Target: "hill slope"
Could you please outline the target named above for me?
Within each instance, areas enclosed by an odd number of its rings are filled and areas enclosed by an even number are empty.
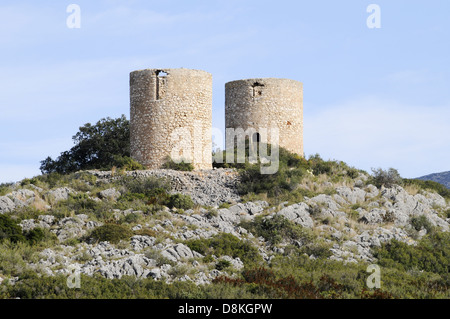
[[[0,241],[0,298],[81,298],[180,298],[300,298],[450,298],[447,280],[450,250],[450,207],[448,199],[429,189],[423,189],[409,185],[375,186],[367,173],[354,170],[343,163],[313,158],[307,162],[299,160],[289,167],[280,166],[280,172],[272,176],[245,175],[256,172],[249,166],[243,171],[226,168],[194,172],[163,170],[122,172],[106,171],[87,171],[64,175],[54,174],[40,176],[11,185],[0,185]],[[378,291],[367,291],[368,265],[375,263],[383,268],[383,289]],[[66,284],[70,274],[79,276],[82,288],[74,290]],[[252,191],[264,186],[265,191],[257,194]],[[309,170],[303,170],[301,165],[308,165]],[[287,184],[297,178],[296,184]]]
[[[429,180],[437,182],[442,184],[448,188],[450,189],[450,171],[446,171],[448,172],[435,173],[424,176],[423,176],[416,179],[425,180]]]

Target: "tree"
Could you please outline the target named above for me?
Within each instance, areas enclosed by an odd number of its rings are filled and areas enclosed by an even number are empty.
[[[390,167],[387,171],[380,168],[376,169],[372,168],[372,178],[371,182],[376,186],[379,188],[382,186],[384,186],[388,188],[393,186],[395,184],[400,184],[402,183],[402,179],[399,173],[396,169]]]
[[[50,156],[41,162],[40,170],[44,174],[52,173],[54,172],[64,174],[87,169],[111,169],[114,165],[119,167],[131,163],[136,169],[136,163],[130,159],[130,137],[129,122],[124,115],[116,119],[103,118],[94,125],[88,123],[79,128],[79,132],[72,137],[75,144],[69,151],[62,152],[60,156],[54,161]]]

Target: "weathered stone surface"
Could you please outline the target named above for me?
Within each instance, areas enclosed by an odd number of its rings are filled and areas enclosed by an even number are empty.
[[[190,160],[196,169],[212,169],[212,135],[205,132],[211,132],[212,118],[212,74],[199,70],[182,69],[149,69],[130,72],[130,148],[132,157],[150,169],[160,168],[175,148],[179,150],[183,149],[184,158]]]
[[[117,200],[121,195],[121,193],[114,188],[112,188],[104,190],[99,193],[100,198],[104,199],[113,200]]]
[[[47,193],[48,197],[52,199],[54,202],[58,202],[62,200],[66,200],[69,198],[69,194],[76,194],[76,192],[75,191],[71,189],[66,187],[61,187],[63,188],[59,188],[52,190]]]
[[[163,256],[170,260],[175,262],[178,261],[185,259],[203,257],[202,255],[194,251],[194,252],[188,247],[182,244],[178,244],[171,247],[164,249],[161,253]]]
[[[0,199],[0,214],[7,213],[5,212],[10,212],[14,210],[16,206],[14,202],[8,197],[6,196],[1,196]]]
[[[338,210],[341,208],[339,204],[336,203],[332,196],[323,194],[321,194],[319,195],[314,197],[309,200],[313,201],[313,202],[322,204],[325,208],[328,208],[332,210]]]
[[[283,216],[289,220],[308,228],[312,228],[314,224],[309,212],[309,207],[307,204],[303,203],[298,203],[300,204],[295,204],[282,209],[276,214]]]
[[[277,126],[279,133],[279,138],[276,143],[296,154],[303,156],[303,86],[301,82],[288,79],[265,78],[263,79],[250,79],[234,81],[226,83],[225,88],[226,99],[225,106],[225,120],[226,128],[241,129],[244,131],[253,129],[255,133],[261,129],[267,129],[267,140],[263,143],[271,143],[272,133],[268,131],[270,127]],[[250,138],[254,137],[250,132]]]
[[[352,204],[361,203],[365,201],[366,193],[365,191],[359,188],[356,188],[352,189],[348,187],[337,187],[336,190],[338,194],[339,195],[345,199],[350,203]]]
[[[384,219],[386,215],[386,210],[377,208],[374,208],[368,212],[362,209],[358,209],[358,210],[360,214],[360,222],[363,222],[369,224],[380,224],[384,222]]]

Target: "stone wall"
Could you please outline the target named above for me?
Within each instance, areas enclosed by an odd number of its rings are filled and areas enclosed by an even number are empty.
[[[190,159],[196,169],[212,169],[211,161],[212,145],[211,129],[212,123],[212,75],[204,71],[185,69],[146,69],[130,72],[130,118],[131,156],[149,169],[160,168],[169,155],[174,159]]]
[[[279,132],[279,145],[293,152],[303,156],[303,87],[302,83],[297,81],[286,79],[265,78],[263,79],[250,79],[234,81],[226,83],[225,120],[226,128],[242,128],[244,131],[251,127],[257,131],[266,128],[277,127]],[[268,137],[268,142],[272,143],[271,137],[269,132]]]

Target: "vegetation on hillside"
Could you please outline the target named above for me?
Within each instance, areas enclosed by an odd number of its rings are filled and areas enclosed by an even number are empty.
[[[440,232],[425,216],[413,216],[409,222],[412,230],[427,233],[413,245],[394,240],[371,250],[382,270],[382,285],[380,289],[367,290],[368,263],[364,261],[344,262],[330,259],[331,241],[316,229],[305,228],[281,216],[267,218],[269,209],[251,220],[242,220],[238,226],[241,238],[228,233],[219,233],[210,237],[182,240],[166,230],[159,232],[155,229],[168,220],[174,223],[173,227],[195,231],[195,226],[172,217],[205,210],[204,217],[209,219],[220,218],[220,213],[214,208],[195,205],[190,196],[172,193],[169,180],[154,177],[136,178],[118,174],[113,180],[100,183],[96,177],[80,170],[121,168],[134,169],[141,167],[129,158],[129,122],[123,117],[115,120],[103,119],[93,126],[87,123],[74,137],[75,147],[54,160],[48,158],[42,162],[43,175],[21,181],[20,187],[27,189],[41,188],[44,194],[55,188],[67,187],[76,191],[66,199],[55,202],[48,194],[42,197],[52,207],[34,206],[21,207],[0,216],[0,278],[5,280],[0,284],[0,298],[214,298],[297,298],[320,299],[355,298],[450,298],[450,240],[449,233]],[[68,289],[65,275],[46,276],[29,269],[26,265],[38,263],[42,251],[47,248],[61,249],[55,233],[38,227],[24,232],[19,225],[24,220],[37,219],[42,215],[50,215],[59,222],[83,213],[97,224],[83,236],[66,240],[62,244],[69,247],[79,247],[87,243],[108,241],[121,248],[135,235],[147,235],[155,238],[157,245],[169,240],[186,245],[205,257],[191,260],[212,271],[224,271],[212,283],[204,285],[178,281],[170,284],[150,278],[140,279],[125,276],[120,279],[107,279],[98,275],[81,277],[82,285],[79,289]],[[279,209],[279,205],[300,202],[320,194],[334,195],[336,185],[373,184],[379,188],[391,186],[395,184],[435,192],[450,200],[449,191],[436,182],[403,179],[395,169],[374,169],[371,175],[337,160],[325,160],[316,154],[306,159],[281,148],[277,164],[279,169],[275,174],[260,174],[261,162],[252,163],[214,163],[217,168],[236,168],[241,175],[238,190],[244,201],[266,200],[271,208]],[[358,209],[364,204],[354,204],[342,209],[350,219],[341,227],[349,228],[358,223]],[[174,273],[184,274],[188,271],[150,250],[143,252],[160,264],[172,265]],[[115,200],[99,200],[99,193],[113,187],[121,193]],[[168,161],[166,168],[190,171],[193,166]],[[257,245],[264,245],[275,252],[272,258],[263,259]],[[224,256],[241,259],[244,269],[236,270]],[[0,196],[10,193],[14,186],[10,184],[1,184]],[[316,219],[320,226],[327,226],[331,218]],[[313,218],[321,211],[319,206],[311,211]],[[440,212],[443,217],[450,218],[449,210]],[[19,279],[13,286],[5,283],[15,278]],[[334,241],[341,243],[346,240],[345,236]]]

